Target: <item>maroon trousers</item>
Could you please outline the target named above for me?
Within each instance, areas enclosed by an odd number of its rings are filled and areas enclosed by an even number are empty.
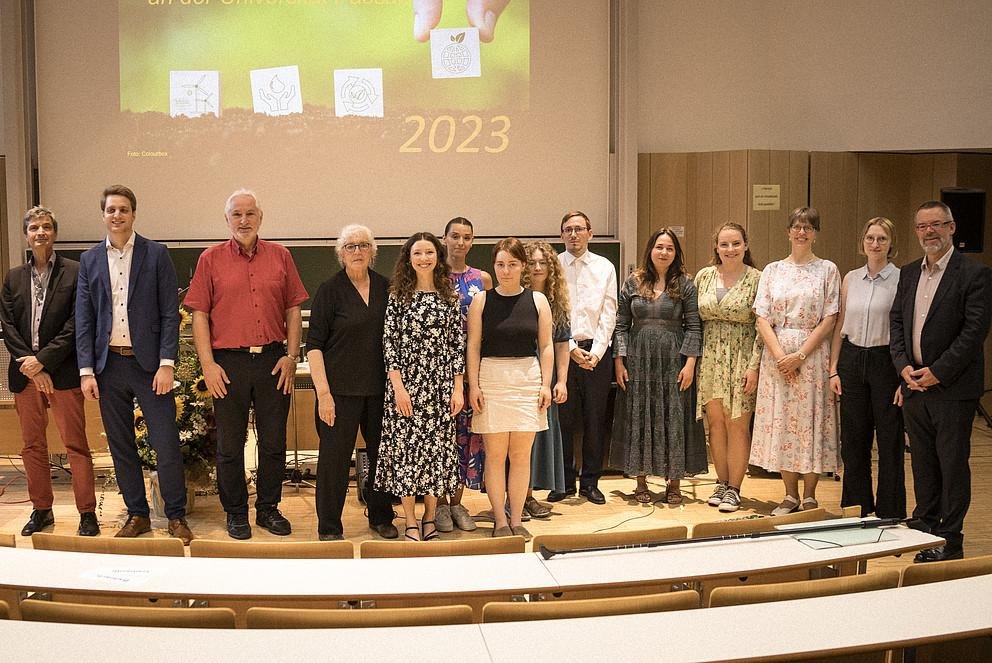
[[[50,509],[54,501],[47,440],[48,412],[50,408],[68,456],[71,471],[74,496],[79,513],[94,512],[96,508],[93,463],[85,432],[84,398],[80,389],[55,390],[52,394],[44,394],[37,389],[33,382],[29,382],[23,392],[15,394],[15,404],[20,422],[24,446],[21,454],[27,479],[29,497],[35,509]]]

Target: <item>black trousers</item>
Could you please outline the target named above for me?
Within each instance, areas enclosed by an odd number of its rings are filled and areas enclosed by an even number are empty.
[[[880,518],[906,518],[904,447],[904,430],[901,409],[892,403],[895,393],[901,382],[892,362],[888,346],[859,347],[844,340],[838,360],[838,370],[843,392],[840,401],[841,433],[841,451],[844,467],[841,506],[860,505],[862,517],[874,512]],[[878,467],[877,490],[873,493],[871,457],[872,447],[876,439],[878,448]]]
[[[370,526],[389,523],[393,520],[391,495],[374,489],[384,410],[384,394],[362,396],[334,395],[335,411],[335,426],[327,426],[320,418],[315,404],[315,423],[319,438],[319,453],[317,473],[316,502],[319,534],[344,534],[341,516],[346,497],[350,463],[359,428],[365,441],[369,464],[368,482],[363,488]]]
[[[604,448],[609,426],[607,419],[608,402],[613,376],[613,365],[612,356],[609,351],[591,372],[581,367],[571,359],[567,381],[568,397],[567,401],[559,405],[558,413],[563,445],[563,459],[566,488],[575,487],[577,474],[581,488],[595,487],[602,472]],[[582,463],[580,473],[576,467],[574,459],[574,438],[578,432],[582,432]],[[580,347],[588,350],[592,342],[580,342]]]
[[[938,391],[928,392],[909,392],[904,401],[904,416],[911,447],[911,458],[916,504],[913,515],[930,527],[932,533],[945,539],[950,550],[960,549],[963,544],[963,524],[970,504],[971,492],[971,479],[969,462],[972,425],[977,407],[977,400],[941,400]]]
[[[221,504],[227,514],[248,514],[248,493],[245,478],[244,453],[250,409],[254,408],[257,439],[258,461],[256,480],[256,510],[261,511],[277,507],[280,502],[286,462],[286,425],[292,397],[276,387],[279,376],[271,373],[279,359],[286,354],[281,346],[275,345],[259,354],[219,349],[214,350],[215,361],[223,368],[230,381],[225,398],[214,400],[218,437],[217,460],[217,478]]]

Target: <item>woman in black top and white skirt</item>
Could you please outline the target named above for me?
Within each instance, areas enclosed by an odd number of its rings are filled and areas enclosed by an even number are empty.
[[[530,481],[531,450],[536,432],[548,429],[547,409],[551,401],[550,383],[553,362],[551,309],[545,295],[523,288],[521,281],[527,258],[523,245],[517,238],[505,238],[494,246],[494,271],[498,284],[495,288],[476,295],[469,309],[467,360],[470,399],[474,413],[472,431],[483,434],[486,454],[485,481],[495,520],[493,536],[519,535],[529,540],[530,534],[521,525],[522,512]],[[509,496],[509,519],[503,508]],[[509,476],[505,475],[507,458],[510,463]]]

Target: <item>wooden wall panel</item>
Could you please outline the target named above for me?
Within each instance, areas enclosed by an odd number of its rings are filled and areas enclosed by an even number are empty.
[[[821,238],[826,239],[832,235],[834,243],[820,242],[816,249],[817,254],[834,262],[843,274],[861,264],[861,258],[858,254],[854,234],[860,226],[856,212],[858,200],[858,157],[852,153],[834,153],[814,152],[810,160],[810,204],[820,212],[822,224]]]
[[[652,196],[651,192],[652,186],[652,172],[651,168],[652,154],[638,154],[638,220],[636,234],[636,247],[625,247],[625,268],[621,278],[626,278],[627,268],[632,265],[636,266],[639,259],[638,253],[646,240],[650,233]]]
[[[711,255],[710,249],[711,243],[707,240],[716,221],[713,212],[713,155],[709,153],[695,153],[690,156],[688,175],[688,214],[691,231],[687,228],[687,241],[683,242],[687,269],[694,274],[708,263]]]

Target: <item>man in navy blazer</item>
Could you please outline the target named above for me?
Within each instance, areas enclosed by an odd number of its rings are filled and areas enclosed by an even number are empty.
[[[971,496],[969,457],[971,432],[978,401],[984,390],[983,344],[991,323],[992,270],[954,250],[952,238],[956,227],[950,208],[940,201],[928,201],[917,209],[914,228],[926,257],[903,267],[890,316],[890,348],[893,361],[903,380],[902,390],[905,427],[910,439],[916,506],[913,515],[946,541],[946,545],[918,552],[914,562],[927,562],[963,558],[963,526]]]
[[[133,233],[136,205],[135,193],[123,185],[113,185],[104,190],[100,204],[107,230],[107,238],[81,255],[76,301],[76,327],[77,357],[83,394],[88,399],[98,399],[119,486],[128,510],[128,518],[116,537],[135,537],[152,530],[143,474],[135,442],[133,399],[137,398],[148,429],[148,442],[156,453],[158,472],[170,535],[188,544],[193,537],[185,518],[186,490],[173,394],[174,366],[178,351],[179,308],[176,272],[165,246]]]

